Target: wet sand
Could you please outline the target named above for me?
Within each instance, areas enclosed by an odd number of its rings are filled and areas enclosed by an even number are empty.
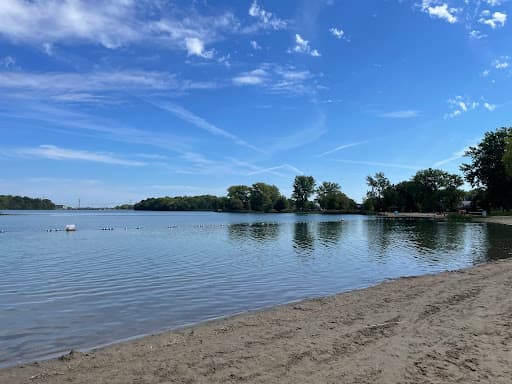
[[[510,383],[512,375],[512,261],[500,261],[460,271],[390,281],[370,288],[325,298],[310,300],[245,314],[115,345],[87,353],[74,352],[59,359],[0,370],[0,383],[281,383]]]

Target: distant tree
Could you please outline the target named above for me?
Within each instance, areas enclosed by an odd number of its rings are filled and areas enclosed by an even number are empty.
[[[52,201],[48,199],[32,198],[24,196],[0,195],[0,209],[5,210],[52,210],[56,209],[56,205]]]
[[[277,186],[259,182],[252,185],[250,192],[250,201],[252,210],[267,212],[273,209],[274,205],[281,195]]]
[[[474,187],[483,187],[486,191],[488,202],[492,208],[512,208],[512,177],[507,172],[506,162],[508,165],[509,153],[507,149],[509,138],[512,134],[512,128],[501,128],[494,131],[485,133],[483,140],[478,144],[469,148],[464,154],[471,159],[471,163],[461,165],[461,169],[465,176],[465,179]]]
[[[246,210],[250,210],[251,208],[250,202],[251,194],[251,187],[244,185],[236,185],[228,188],[228,198],[231,199],[237,199],[241,201],[243,206],[242,210],[243,209]]]
[[[235,211],[244,210],[244,203],[239,199],[235,197],[234,198],[230,198],[228,202],[228,208],[231,210]]]
[[[367,199],[371,200],[371,203],[367,204],[368,206],[372,205],[375,210],[380,211],[385,209],[384,200],[385,193],[391,186],[389,179],[385,176],[383,172],[379,172],[372,176],[366,176],[367,184],[371,189],[367,193]]]
[[[415,200],[423,211],[436,211],[455,210],[458,206],[463,197],[463,192],[459,189],[462,185],[463,181],[461,177],[457,175],[448,173],[441,170],[429,168],[430,169],[420,170],[414,175],[412,180],[416,185]]]
[[[288,209],[288,200],[285,196],[281,195],[276,201],[273,208],[277,211],[280,212],[285,210]]]
[[[341,193],[341,188],[339,184],[334,182],[324,182],[317,188],[316,194],[317,192],[317,202],[323,210],[328,209],[332,210],[337,209],[338,203],[338,198]]]
[[[133,207],[134,210],[170,211],[215,211],[227,208],[227,198],[223,197],[218,197],[211,195],[202,195],[198,196],[181,196],[171,197],[149,198],[136,203]]]
[[[309,197],[314,193],[315,189],[315,179],[311,176],[296,176],[294,181],[292,198],[294,199],[296,209],[302,211],[306,209],[310,208],[308,202]]]
[[[347,211],[356,208],[356,203],[342,192],[339,184],[331,182],[323,182],[317,189],[317,201],[321,209],[326,210],[336,210]]]

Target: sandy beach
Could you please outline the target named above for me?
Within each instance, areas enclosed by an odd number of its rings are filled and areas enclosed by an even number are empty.
[[[389,281],[373,287],[325,298],[309,300],[210,322],[188,328],[147,337],[85,353],[74,352],[57,359],[0,370],[0,383],[238,383],[509,383],[512,376],[512,261],[500,261],[460,271]]]
[[[490,216],[488,217],[478,218],[474,221],[483,222],[492,223],[508,225],[512,225],[512,216]]]

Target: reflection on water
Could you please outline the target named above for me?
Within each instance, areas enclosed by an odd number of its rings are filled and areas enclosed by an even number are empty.
[[[486,256],[483,261],[487,261],[498,260],[512,257],[512,236],[511,231],[509,226],[501,225],[487,225],[485,233],[485,242]]]
[[[321,222],[317,223],[317,236],[320,242],[325,246],[329,246],[337,243],[341,240],[342,232],[343,222],[339,221],[332,221],[328,222]]]
[[[279,236],[280,225],[278,223],[259,222],[255,223],[241,223],[229,225],[228,228],[229,236],[231,240],[240,241],[248,240],[261,241],[265,241],[276,240]]]
[[[473,264],[512,256],[512,226],[426,221],[385,221],[363,216],[335,216],[283,214],[247,215],[209,213],[41,212],[24,214],[0,217],[0,268],[0,366],[65,352],[72,348],[89,348],[97,345],[243,311],[368,286],[388,278],[428,273],[465,267]],[[46,228],[61,228],[70,223],[77,224],[77,233],[45,232]],[[114,228],[113,232],[100,230],[105,227]]]
[[[314,236],[310,228],[311,224],[307,222],[296,222],[294,226],[293,247],[299,258],[305,258],[309,257],[313,254],[315,242]]]

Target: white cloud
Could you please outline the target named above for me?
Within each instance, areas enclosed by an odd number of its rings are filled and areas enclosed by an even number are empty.
[[[493,65],[494,68],[499,70],[508,68],[510,64],[509,63],[509,58],[508,56],[504,56],[504,57],[495,60],[492,65]]]
[[[440,18],[452,24],[457,22],[458,20],[455,15],[459,10],[456,8],[449,8],[448,4],[444,3],[439,5],[435,5],[432,0],[423,0],[422,6],[422,10],[427,13],[432,17]]]
[[[463,113],[476,109],[479,105],[479,103],[469,98],[460,96],[456,96],[453,98],[451,98],[447,101],[452,111],[445,116],[445,117],[453,118],[459,116]]]
[[[258,19],[258,25],[254,28],[249,28],[254,30],[258,28],[279,30],[286,28],[287,22],[281,19],[276,16],[271,12],[267,11],[260,6],[256,0],[254,0],[249,9],[248,14],[253,17]]]
[[[500,12],[497,11],[491,14],[490,10],[486,10],[482,12],[481,16],[482,16],[479,20],[480,23],[485,24],[489,26],[493,29],[499,28],[504,26],[507,19],[507,14]]]
[[[290,52],[292,52],[306,54],[310,55],[314,57],[318,57],[321,56],[317,49],[312,49],[310,45],[309,46],[309,41],[304,39],[299,35],[301,34],[295,34],[295,41],[296,45],[292,48]]]
[[[0,152],[8,156],[16,156],[26,158],[41,158],[55,160],[63,160],[68,161],[77,160],[101,163],[113,165],[134,166],[143,166],[148,164],[143,162],[124,159],[109,153],[102,153],[62,148],[52,145],[42,145],[35,148],[22,148],[11,150],[5,150]]]
[[[487,35],[478,30],[471,30],[469,34],[470,38],[478,40],[482,39],[487,37]]]
[[[396,111],[388,112],[378,115],[381,117],[388,118],[392,118],[405,119],[418,117],[420,114],[420,112],[416,110],[398,110]]]
[[[10,69],[14,67],[16,65],[16,61],[13,57],[9,56],[3,57],[5,58],[0,59],[0,66],[6,68],[6,69]]]
[[[32,1],[4,0],[0,2],[0,33],[16,41],[45,43],[61,41],[78,40],[84,40],[100,44],[108,48],[115,48],[140,39],[140,32],[133,21],[134,3],[128,0],[106,1],[96,3],[92,6],[89,2],[78,0],[52,1],[54,0]]]
[[[14,72],[0,72],[0,89],[16,89],[46,92],[66,92],[77,93],[87,91],[110,91],[134,89],[155,89],[159,90],[179,87],[174,75],[161,72],[135,71],[100,72],[80,73],[64,73],[54,72],[46,73]]]
[[[445,118],[454,118],[460,116],[465,113],[479,109],[484,109],[489,111],[493,111],[497,106],[488,102],[482,97],[480,102],[473,100],[470,97],[456,96],[454,98],[450,98],[447,102],[450,107],[451,111],[445,115]]]
[[[333,36],[339,39],[341,39],[345,36],[345,32],[340,28],[333,27],[329,29],[329,30]]]
[[[497,106],[495,104],[491,104],[487,102],[484,102],[483,104],[484,108],[491,112],[495,110]]]
[[[309,93],[314,93],[316,85],[313,74],[306,70],[298,70],[291,66],[282,66],[274,64],[265,63],[255,70],[240,73],[232,79],[233,83],[238,86],[259,86],[271,93],[275,93],[293,95],[297,95]]]
[[[260,85],[266,82],[269,78],[268,72],[260,68],[249,72],[245,72],[233,78],[233,83],[236,85]]]
[[[490,70],[485,70],[482,72],[482,76],[485,77],[489,76],[490,72]]]
[[[214,54],[214,50],[205,51],[204,46],[204,42],[200,39],[196,37],[189,37],[185,39],[185,43],[188,55],[191,56],[193,55],[209,59],[213,58]]]
[[[255,50],[261,50],[262,48],[258,43],[257,41],[254,40],[250,41],[250,43],[251,47]]]
[[[101,45],[110,49],[114,49],[132,44],[151,44],[185,51],[190,55],[206,58],[212,58],[214,50],[206,50],[206,46],[224,38],[226,34],[237,33],[240,29],[239,23],[232,13],[226,12],[211,16],[204,16],[198,13],[192,4],[185,10],[180,10],[170,3],[127,0],[97,0],[92,3],[86,0],[39,0],[35,1],[1,0],[0,5],[0,33],[13,41],[38,45],[49,55],[53,55],[53,44],[71,44],[77,42]]]
[[[318,155],[318,157],[322,157],[339,151],[345,149],[357,146],[368,143],[368,141],[360,141],[362,142],[357,142],[348,144],[344,144],[336,147],[332,149],[322,153]]]

